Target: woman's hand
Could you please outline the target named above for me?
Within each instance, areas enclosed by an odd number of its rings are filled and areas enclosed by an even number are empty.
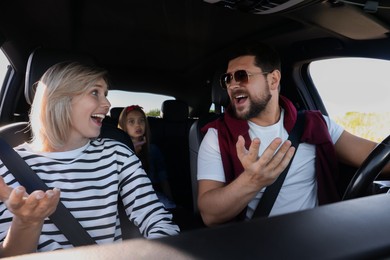
[[[14,220],[16,219],[19,224],[24,224],[28,225],[32,224],[43,223],[44,219],[49,216],[55,211],[60,198],[60,190],[56,188],[52,190],[48,190],[45,192],[41,190],[35,191],[29,195],[26,192],[24,187],[20,186],[14,189],[6,185],[3,179],[0,176],[0,200],[3,201],[6,206],[11,213],[14,214]]]
[[[60,197],[60,190],[56,188],[45,192],[41,190],[34,191],[30,195],[26,193],[25,188],[21,186],[14,188],[7,185],[0,176],[0,199],[6,206],[13,215],[12,223],[4,240],[0,245],[0,257],[11,256],[36,252],[40,235],[41,233],[45,218],[49,217],[56,210]],[[23,240],[23,244],[19,242]]]

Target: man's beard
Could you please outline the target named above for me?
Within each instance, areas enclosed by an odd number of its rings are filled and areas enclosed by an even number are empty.
[[[266,92],[258,99],[254,99],[250,96],[248,95],[249,106],[249,110],[247,112],[240,114],[237,111],[234,106],[234,108],[235,114],[237,118],[247,120],[256,117],[265,110],[268,104],[272,97],[272,95],[269,90],[269,88],[266,88]]]

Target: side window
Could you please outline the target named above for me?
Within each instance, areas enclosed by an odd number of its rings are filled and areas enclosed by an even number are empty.
[[[2,51],[0,51],[0,88],[4,80],[5,75],[7,70],[7,66],[9,65],[9,61],[8,60]]]
[[[331,118],[341,125],[348,131],[361,137],[380,142],[390,134],[390,86],[389,81],[390,65],[390,61],[376,59],[360,58],[339,58],[318,61],[311,63],[309,68],[312,79]]]
[[[163,101],[175,99],[174,97],[168,96],[149,93],[131,92],[115,90],[110,90],[107,97],[111,104],[111,107],[125,107],[131,105],[138,105],[142,107],[148,116],[160,116],[160,112]]]

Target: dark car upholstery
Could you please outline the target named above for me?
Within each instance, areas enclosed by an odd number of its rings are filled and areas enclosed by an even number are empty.
[[[161,150],[164,156],[166,166],[169,180],[173,194],[172,193],[174,201],[179,205],[191,208],[192,202],[190,172],[188,146],[188,138],[191,121],[188,116],[188,106],[184,101],[176,100],[165,100],[161,106],[162,118],[154,118],[149,120],[152,137],[152,142],[156,144]]]
[[[206,115],[201,117],[192,123],[189,133],[189,149],[190,157],[191,179],[192,190],[193,204],[193,210],[195,214],[199,214],[199,211],[197,205],[198,186],[197,177],[197,167],[198,153],[201,142],[203,138],[203,134],[201,132],[201,128],[211,121],[215,120],[219,117],[223,115],[224,109],[228,106],[230,102],[229,97],[226,90],[222,89],[219,82],[219,78],[221,71],[215,73],[213,82],[212,83],[211,98],[214,105],[214,112],[211,112]]]

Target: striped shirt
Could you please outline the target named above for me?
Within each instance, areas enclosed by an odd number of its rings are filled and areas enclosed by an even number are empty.
[[[172,216],[159,201],[145,172],[142,168],[140,161],[134,153],[126,146],[116,141],[104,138],[91,141],[85,146],[75,150],[63,152],[43,153],[38,153],[32,150],[29,144],[25,143],[15,148],[27,163],[50,188],[59,188],[61,192],[61,201],[65,206],[98,244],[108,243],[121,240],[121,232],[118,213],[118,194],[122,200],[128,217],[139,229],[144,238],[155,238],[179,234],[179,227],[172,222]],[[73,247],[65,237],[51,221],[48,217],[44,223],[37,251],[49,251],[64,248]],[[0,241],[4,240],[12,220],[12,215],[1,201],[0,203]],[[15,188],[20,185],[4,165],[0,162],[0,174],[8,185]]]

